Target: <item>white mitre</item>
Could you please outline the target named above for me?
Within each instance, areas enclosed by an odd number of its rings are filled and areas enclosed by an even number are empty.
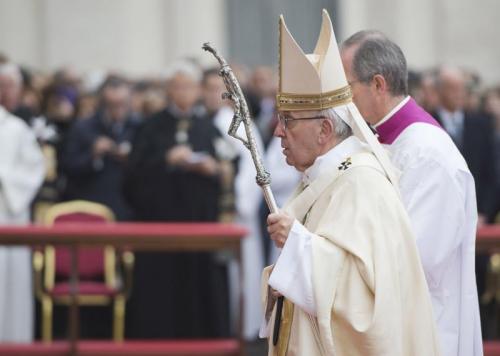
[[[352,93],[346,78],[332,24],[327,11],[323,10],[321,30],[313,53],[306,55],[294,39],[286,26],[283,15],[279,18],[279,91],[277,95],[277,110],[282,111],[316,111],[333,108],[336,112],[351,128],[355,136],[368,145],[382,166],[389,180],[397,187],[397,178],[399,174],[396,168],[392,165],[386,152],[372,132],[352,101]]]
[[[279,44],[280,59],[279,63],[280,67],[279,92],[277,98],[278,110],[286,111],[309,110],[320,110],[344,104],[351,101],[352,97],[350,89],[345,76],[339,52],[331,22],[327,11],[323,9],[323,18],[321,30],[314,52],[306,55],[289,32],[282,14],[279,21],[280,39]]]

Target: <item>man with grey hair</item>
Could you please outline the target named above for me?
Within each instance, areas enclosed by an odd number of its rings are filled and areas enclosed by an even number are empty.
[[[167,83],[168,106],[145,121],[135,140],[129,156],[125,191],[137,215],[136,219],[143,221],[216,221],[219,217],[219,201],[221,189],[221,156],[218,150],[220,134],[213,124],[196,105],[200,97],[200,71],[188,61],[173,66]],[[144,252],[136,254],[134,289],[128,310],[129,328],[128,336],[138,338],[196,337],[200,338],[228,336],[229,332],[226,280],[225,272],[212,253],[153,253]],[[158,281],[157,272],[162,270],[162,281]]]
[[[0,63],[0,89],[1,93],[0,98],[0,104],[8,111],[14,115],[22,119],[29,124],[33,114],[30,109],[20,103],[23,89],[23,78],[19,66],[11,62]]]
[[[442,349],[445,356],[460,356],[483,355],[477,292],[474,268],[477,213],[474,180],[464,159],[451,139],[435,120],[408,95],[406,58],[400,48],[379,31],[362,31],[353,35],[342,44],[341,54],[348,82],[351,86],[354,101],[365,120],[375,128],[380,142],[386,145],[391,155],[392,162],[402,173],[399,184],[402,199],[410,217],[431,297]]]
[[[482,112],[466,109],[467,93],[467,83],[464,71],[460,68],[449,65],[444,65],[439,68],[436,77],[436,87],[439,98],[439,104],[433,114],[436,119],[448,133],[464,157],[475,180],[477,203],[479,215],[478,220],[478,225],[494,222],[495,217],[492,211],[496,196],[490,192],[494,189],[496,182],[494,140],[494,131],[492,118]]]
[[[302,172],[313,165],[317,157],[323,155],[331,149],[339,144],[352,135],[352,130],[340,117],[333,109],[318,111],[302,112],[298,115],[291,112],[280,112],[278,116],[281,124],[277,126],[274,132],[275,136],[282,138],[282,145],[287,163]],[[329,131],[328,138],[322,147],[314,148],[308,145],[305,149],[298,147],[293,144],[295,137],[293,127],[296,126],[298,121],[312,120],[317,119],[316,124],[322,126],[315,129],[325,129]],[[305,123],[306,126],[314,125],[314,123]],[[288,140],[292,142],[288,146]]]
[[[18,66],[13,63],[8,62],[0,65],[0,91],[1,89],[0,103],[4,108],[11,112],[16,109],[19,103],[19,99],[22,88],[22,77],[21,72]]]
[[[275,264],[266,268],[263,274],[263,289],[265,317],[260,336],[269,337],[269,355],[401,356],[440,355],[436,329],[424,275],[407,215],[398,195],[397,176],[388,158],[352,102],[351,90],[346,80],[329,15],[324,11],[320,35],[314,53],[305,55],[280,18],[280,77],[277,104],[280,120],[273,134],[280,138],[287,163],[302,173],[302,181],[282,209],[269,215],[267,220],[270,237],[282,251]]]
[[[280,354],[283,349],[298,351],[285,354],[296,355],[308,354],[315,355],[439,355],[437,338],[424,276],[421,269],[409,224],[396,192],[381,171],[372,154],[347,124],[348,114],[339,108],[317,111],[285,111],[279,113],[279,123],[273,134],[280,138],[287,163],[302,173],[302,181],[282,212],[268,215],[268,230],[276,245],[284,250],[273,267],[266,270],[269,285],[293,303],[297,308],[292,317],[284,311],[283,320],[294,320],[287,347],[278,342],[271,347]],[[366,265],[377,287],[370,292],[380,309],[367,314],[359,314],[366,300],[362,293],[354,297],[353,290],[360,291],[358,272],[364,270]],[[317,325],[318,344],[294,340],[294,335],[309,335],[304,330],[304,314]],[[418,316],[397,312],[394,308],[404,310],[414,302],[400,300],[400,296],[410,294],[420,303],[422,308]],[[394,322],[389,313],[397,313],[402,319],[412,319],[410,327]],[[320,329],[327,325],[333,329],[333,347],[323,338],[327,332]],[[407,333],[416,339],[427,340],[418,346],[412,341],[403,342]],[[274,331],[281,338],[286,338],[277,327],[275,318]],[[334,285],[333,291],[317,284]],[[331,313],[331,320],[324,320],[327,312]],[[376,321],[375,314],[384,316]],[[372,282],[366,279],[369,290]],[[392,283],[399,278],[403,283]],[[370,330],[381,332],[372,335]],[[344,305],[345,298],[352,299]]]

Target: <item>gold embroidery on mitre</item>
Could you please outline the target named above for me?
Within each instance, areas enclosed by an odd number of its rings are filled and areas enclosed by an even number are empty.
[[[303,94],[281,93],[277,94],[277,109],[281,111],[315,110],[322,110],[346,104],[352,101],[352,93],[349,85],[336,90],[319,94]]]

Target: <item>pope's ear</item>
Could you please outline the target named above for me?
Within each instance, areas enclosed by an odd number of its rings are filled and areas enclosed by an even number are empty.
[[[333,122],[329,119],[326,118],[321,121],[321,132],[320,139],[324,140],[325,141],[330,140],[334,132]]]

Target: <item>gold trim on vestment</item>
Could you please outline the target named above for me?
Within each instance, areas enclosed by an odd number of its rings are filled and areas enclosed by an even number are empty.
[[[286,356],[287,351],[289,343],[293,319],[294,309],[294,304],[290,301],[284,297],[284,300],[281,318],[280,324],[280,328],[278,338],[278,342],[274,349],[274,356]],[[311,206],[307,212],[302,220],[302,224],[305,225],[308,219],[312,206]],[[308,185],[302,186],[302,191],[306,189]]]
[[[277,344],[274,348],[274,356],[286,356],[287,351],[290,337],[293,318],[294,310],[294,304],[286,298],[284,300],[280,325],[279,335]]]
[[[281,92],[277,94],[277,109],[281,111],[317,110],[322,110],[346,104],[352,101],[352,93],[349,85],[348,85],[339,89],[324,93],[316,94],[301,94],[283,93]]]

